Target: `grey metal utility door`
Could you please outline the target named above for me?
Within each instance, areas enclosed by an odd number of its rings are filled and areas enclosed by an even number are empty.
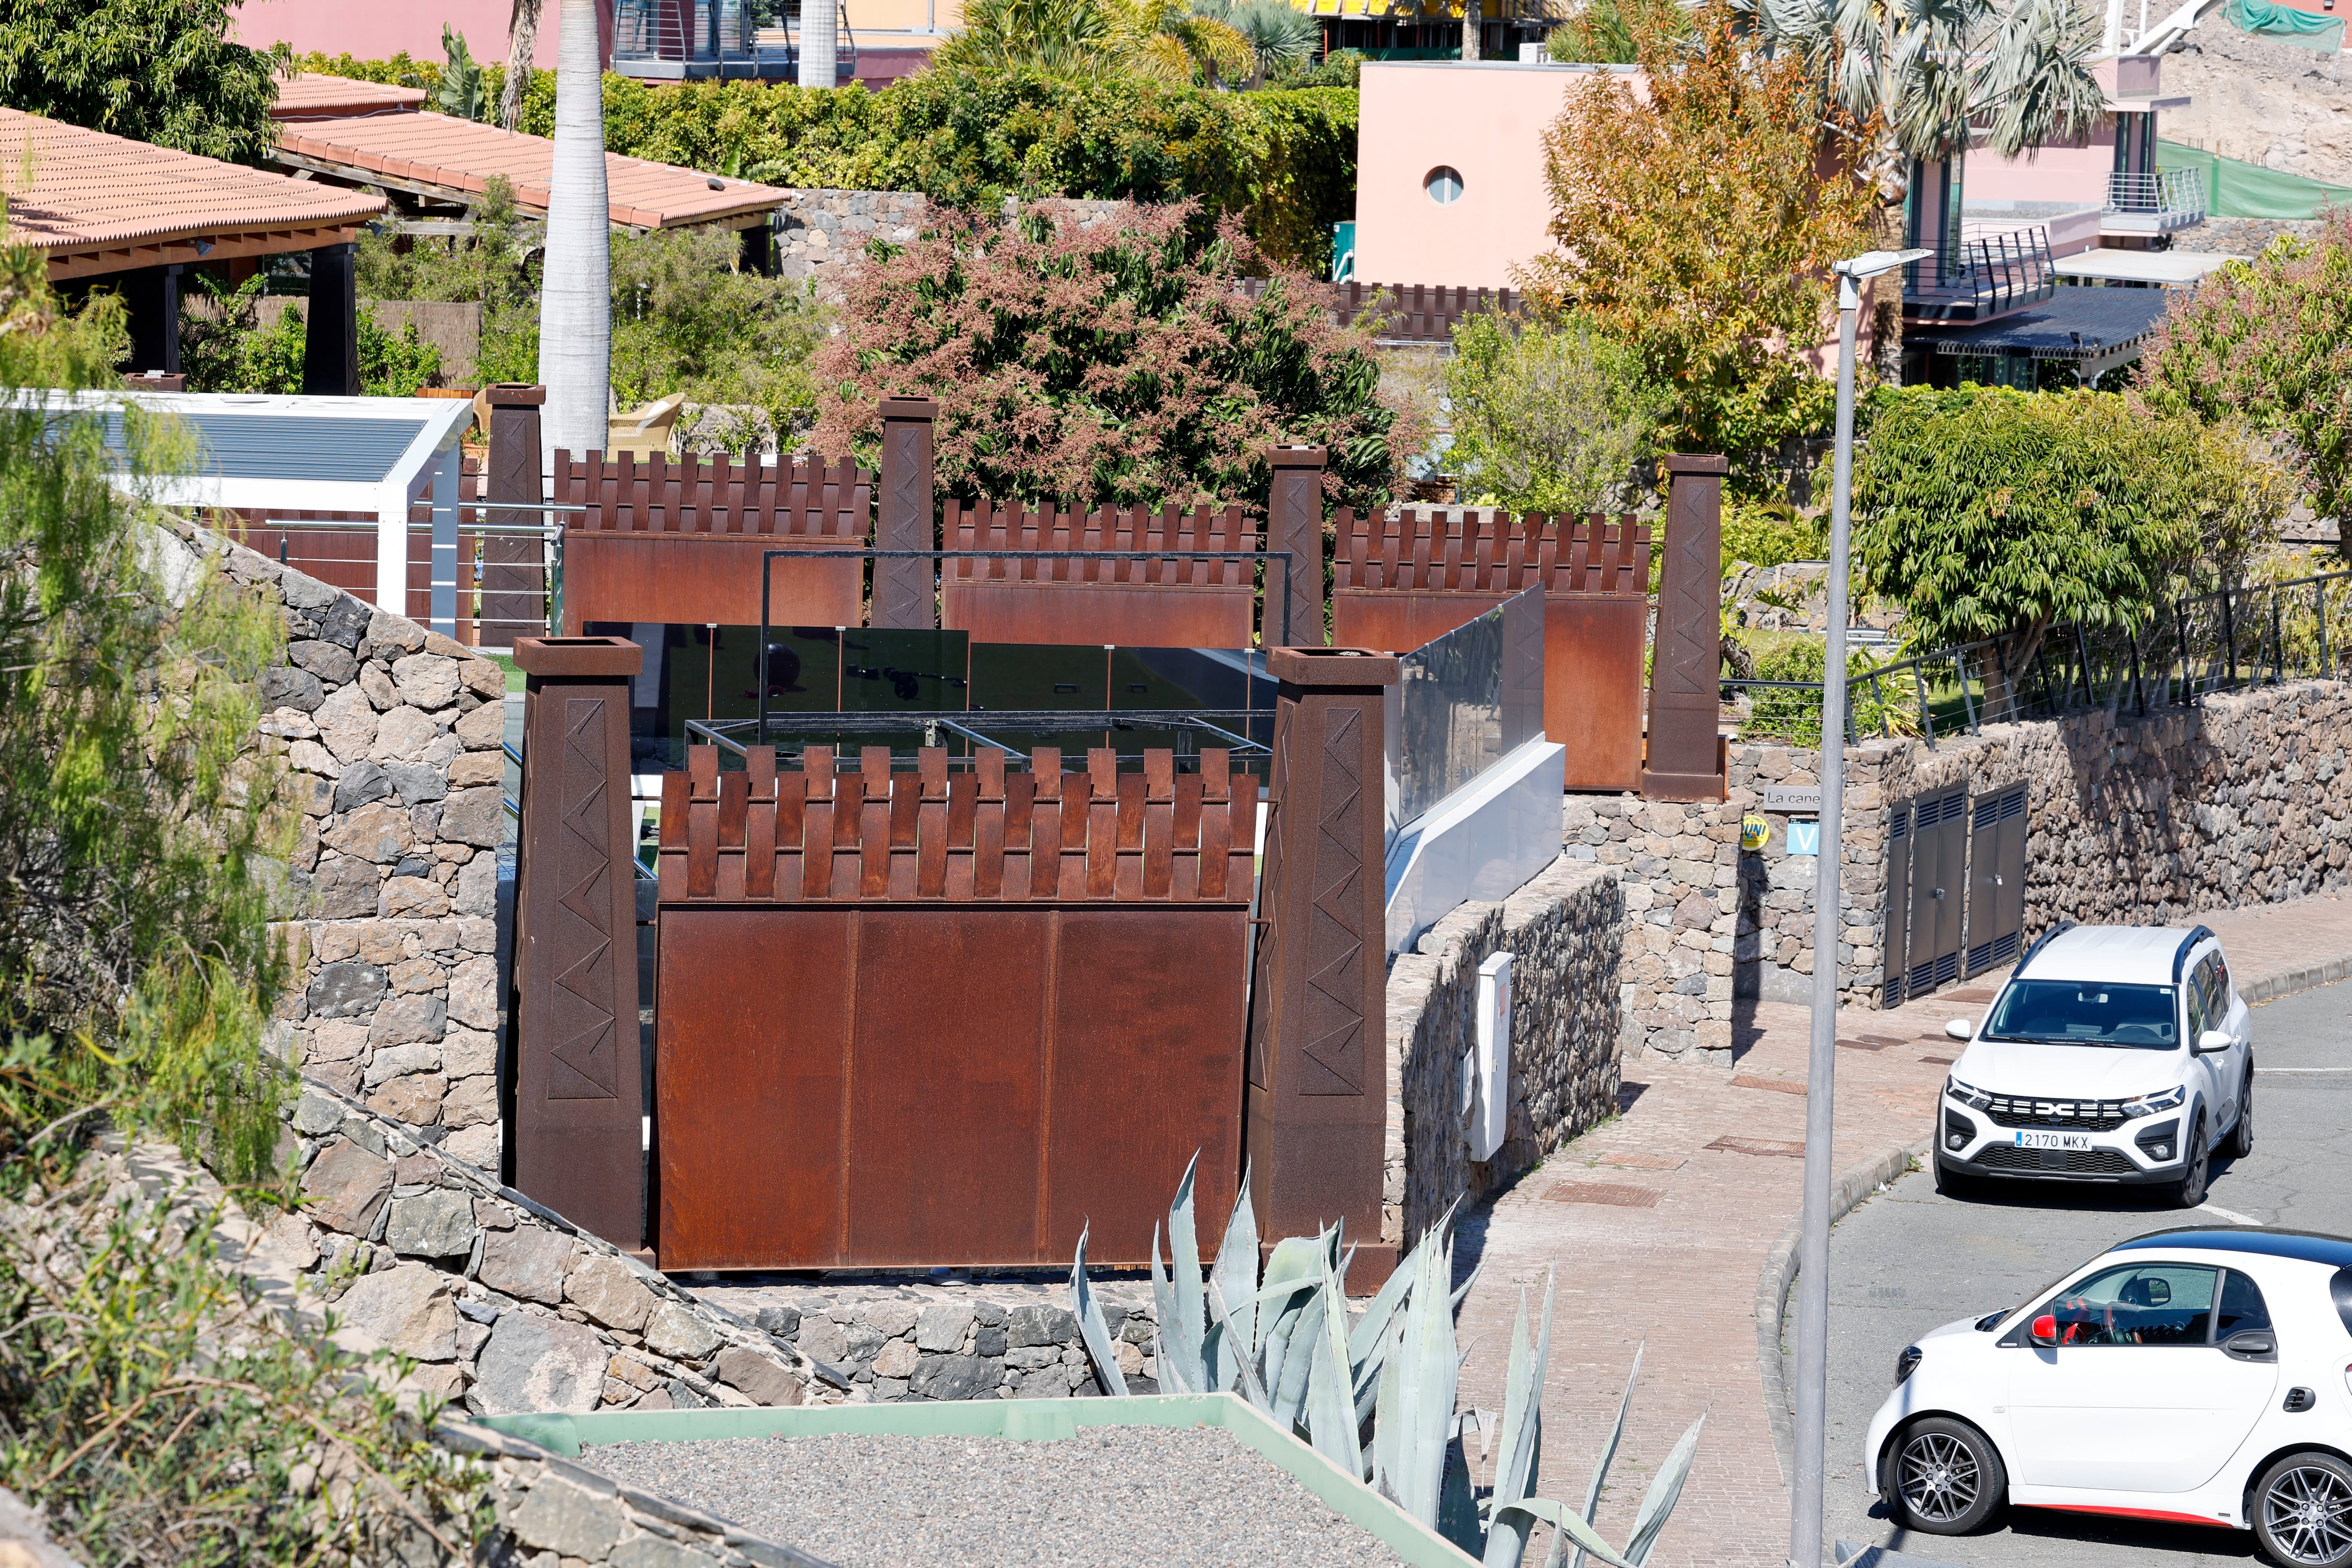
[[[2012,963],[2021,951],[2023,920],[2028,786],[2021,783],[1974,800],[1970,812],[1969,866],[1965,975],[1971,976]]]
[[[1958,977],[1961,963],[1962,910],[1965,895],[1967,791],[1964,785],[1919,800],[1915,809],[1911,846],[1910,916],[1906,995],[1921,996]]]
[[[1890,806],[1887,830],[1886,888],[1882,909],[1883,918],[1882,1008],[1899,1007],[1906,998],[1911,837],[1916,802],[1906,800]]]

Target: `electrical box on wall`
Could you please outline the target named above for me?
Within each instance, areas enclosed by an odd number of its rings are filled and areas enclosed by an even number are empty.
[[[1472,1065],[1468,1137],[1474,1160],[1490,1161],[1499,1151],[1507,1136],[1511,1044],[1513,954],[1499,952],[1480,964],[1476,996],[1477,1024]]]

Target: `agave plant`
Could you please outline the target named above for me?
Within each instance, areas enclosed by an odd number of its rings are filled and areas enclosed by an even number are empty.
[[[1575,1568],[1590,1556],[1616,1568],[1642,1568],[1680,1496],[1706,1415],[1692,1423],[1651,1483],[1623,1551],[1611,1547],[1592,1525],[1607,1476],[1621,1442],[1641,1364],[1638,1350],[1610,1439],[1597,1462],[1581,1510],[1533,1495],[1541,1446],[1541,1388],[1549,1360],[1554,1289],[1548,1278],[1540,1329],[1531,1337],[1524,1291],[1512,1335],[1503,1413],[1456,1409],[1461,1363],[1453,1318],[1476,1276],[1453,1288],[1452,1207],[1427,1231],[1360,1315],[1349,1321],[1344,1280],[1352,1254],[1338,1224],[1316,1236],[1278,1240],[1258,1271],[1259,1244],[1246,1171],[1213,1262],[1203,1275],[1194,1214],[1195,1157],[1179,1185],[1166,1221],[1171,1257],[1163,1268],[1157,1225],[1151,1247],[1151,1281],[1159,1324],[1158,1384],[1168,1393],[1233,1392],[1489,1568],[1518,1568],[1537,1521],[1556,1529],[1547,1568],[1561,1568],[1573,1543]],[[1086,1274],[1083,1232],[1071,1275],[1071,1306],[1103,1385],[1114,1394],[1128,1394],[1107,1326]],[[1491,1495],[1477,1500],[1463,1437],[1466,1427],[1498,1438]]]

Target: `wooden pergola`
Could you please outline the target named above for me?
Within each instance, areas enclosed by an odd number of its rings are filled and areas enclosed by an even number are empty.
[[[179,279],[187,266],[308,252],[312,278],[304,374],[306,393],[347,396],[359,392],[353,255],[360,228],[386,209],[380,195],[300,180],[89,130],[16,110],[0,108],[0,167],[30,170],[30,184],[6,197],[9,238],[47,255],[49,279],[58,284],[109,279],[120,289],[131,313],[132,372],[177,375]]]

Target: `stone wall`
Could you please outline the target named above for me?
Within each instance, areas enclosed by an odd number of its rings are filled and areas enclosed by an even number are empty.
[[[1619,1082],[1620,996],[1617,980],[1630,928],[1619,872],[1564,856],[1501,903],[1469,901],[1447,914],[1391,963],[1386,994],[1390,1108],[1383,1201],[1383,1237],[1408,1247],[1457,1198],[1479,1199],[1496,1191],[1563,1142],[1615,1111]],[[1475,1046],[1477,969],[1488,956],[1506,950],[1515,954],[1508,1121],[1505,1143],[1490,1161],[1473,1161],[1461,1119],[1462,1058]]]
[[[845,275],[864,259],[866,244],[877,240],[901,246],[914,239],[930,214],[930,200],[921,193],[803,188],[790,190],[777,216],[773,234],[780,276],[795,279],[814,279],[819,298],[837,302]],[[1054,205],[1078,213],[1082,227],[1091,227],[1113,216],[1124,205],[1115,201],[1056,199]],[[1014,205],[1008,197],[1005,209],[1009,216]]]
[[[786,1341],[696,1296],[627,1254],[413,1135],[413,1130],[312,1081],[285,1113],[301,1177],[302,1206],[267,1226],[265,1250],[293,1310],[331,1309],[351,1349],[385,1347],[415,1359],[408,1387],[450,1399],[473,1415],[795,1405],[840,1397]]]
[[[310,1077],[352,1095],[448,1152],[495,1172],[500,1154],[496,1075],[501,992],[497,908],[499,847],[512,837],[504,808],[504,671],[496,664],[440,636],[190,523],[174,529],[185,546],[219,558],[228,576],[267,597],[285,619],[287,659],[260,680],[264,745],[284,760],[286,786],[303,817],[291,870],[297,906],[282,927],[295,972],[278,1015],[276,1049]]]
[[[914,1282],[877,1280],[800,1285],[692,1284],[698,1296],[764,1330],[838,1374],[860,1397],[872,1400],[1090,1397],[1102,1392],[1083,1345],[1066,1285],[993,1281]],[[1131,1393],[1156,1393],[1156,1321],[1148,1286],[1139,1281],[1097,1279],[1092,1283],[1125,1380]]]

